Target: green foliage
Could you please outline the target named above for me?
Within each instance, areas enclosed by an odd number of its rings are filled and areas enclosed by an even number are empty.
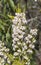
[[[37,65],[36,61],[35,60],[34,58],[33,60],[34,56],[31,60],[31,65]]]
[[[24,65],[26,63],[24,61],[14,60],[15,61],[11,64],[14,65]]]
[[[7,62],[6,65],[9,65]]]
[[[14,0],[8,0],[8,2],[13,11],[15,11],[16,7],[13,1]]]
[[[11,36],[12,31],[11,33],[12,29],[12,25],[11,27],[12,23],[8,17],[8,16],[3,17],[5,16],[3,15],[1,15],[2,19],[0,19],[0,40],[4,41],[6,46],[10,48],[11,47],[12,41],[11,42],[12,38],[12,34]],[[8,46],[8,44],[9,44],[9,45]]]
[[[12,54],[7,54],[8,57],[11,62],[15,59],[14,58]]]

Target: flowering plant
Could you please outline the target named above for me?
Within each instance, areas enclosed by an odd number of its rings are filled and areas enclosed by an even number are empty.
[[[9,48],[6,48],[5,44],[1,41],[0,42],[0,65],[6,65],[7,62],[9,65],[10,65],[10,61],[7,55],[9,52]]]
[[[12,26],[13,34],[12,32],[13,44],[12,45],[14,53],[13,51],[13,53],[16,60],[17,56],[20,60],[25,60],[25,64],[30,65],[30,60],[32,57],[32,55],[34,51],[33,51],[35,47],[36,38],[37,32],[38,31],[35,27],[35,29],[29,29],[29,27],[27,25],[27,21],[25,15],[25,13],[15,13],[15,15],[16,15],[12,21],[13,22]]]
[[[41,58],[40,60],[41,54],[41,38],[40,40],[41,36],[41,13],[40,15],[41,11],[41,4],[40,0],[0,0],[0,65],[38,65],[36,64],[38,60],[38,64],[41,64]]]

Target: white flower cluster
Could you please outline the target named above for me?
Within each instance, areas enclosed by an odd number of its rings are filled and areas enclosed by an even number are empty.
[[[12,46],[13,48],[15,58],[18,57],[22,57],[22,59],[25,59],[27,61],[29,60],[30,61],[29,57],[28,56],[28,55],[33,53],[33,52],[32,48],[33,50],[35,46],[34,44],[36,41],[35,37],[37,34],[37,29],[32,29],[28,30],[27,27],[27,21],[25,15],[25,13],[16,13],[16,15],[12,21],[13,22],[12,26],[13,32],[12,34],[13,42]],[[30,63],[27,64],[27,62],[25,63],[28,65],[30,65]]]
[[[9,59],[7,55],[6,55],[9,51],[9,49],[5,47],[4,43],[1,41],[0,42],[0,65],[5,65],[6,63],[10,64],[10,61],[7,59]]]

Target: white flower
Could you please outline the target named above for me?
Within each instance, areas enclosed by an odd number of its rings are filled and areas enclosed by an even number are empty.
[[[13,29],[15,25],[12,25],[12,27]]]
[[[5,55],[4,58],[5,59],[8,57]]]
[[[17,42],[18,45],[21,45],[21,42]]]
[[[29,40],[27,36],[26,35],[25,40]]]
[[[4,53],[0,52],[0,56],[3,56],[3,54]]]
[[[22,47],[22,52],[26,53],[24,51],[26,50],[24,49],[26,48]]]
[[[16,45],[14,45],[14,48],[18,48],[18,46]]]
[[[30,49],[28,49],[27,52],[32,54],[34,52]]]
[[[24,54],[25,55],[27,55],[26,50],[23,48],[21,54],[23,59]]]
[[[14,38],[14,41],[18,41],[19,39],[18,38]]]
[[[17,30],[15,26],[13,29],[14,34],[15,33],[16,33]]]
[[[22,32],[22,35],[26,34],[24,33],[26,32]]]
[[[26,44],[30,43],[32,42],[28,39],[26,42]]]
[[[14,39],[12,40],[15,45],[16,43],[16,41]],[[12,45],[13,47],[13,44]]]
[[[33,49],[34,49],[35,45],[34,44],[30,44],[29,47]]]
[[[21,33],[23,32],[19,29],[17,29],[17,33],[23,34]]]
[[[27,28],[25,26],[21,26],[20,28],[21,30],[25,30]]]
[[[15,48],[13,47],[14,52],[15,50]]]
[[[23,38],[23,35],[19,35],[18,38],[21,39]]]
[[[5,52],[8,52],[9,50],[10,49],[5,49]]]
[[[15,13],[16,16],[21,16],[21,14],[19,13]]]
[[[17,20],[15,21],[16,20],[11,20],[14,22],[12,23],[16,25],[17,24]],[[12,27],[13,27],[13,26],[12,25]]]
[[[16,51],[20,53],[21,53],[21,52],[20,48],[19,50]]]
[[[13,42],[12,46],[16,45],[14,44]]]
[[[30,60],[24,64],[29,65],[30,65]]]
[[[17,20],[19,19],[16,17],[14,17],[13,21],[12,19],[13,24],[17,25],[16,24],[19,22]]]
[[[36,29],[31,29],[30,32],[32,35],[37,35],[37,31],[39,30]]]
[[[28,38],[31,39],[32,37],[32,35],[28,34]]]
[[[24,59],[28,60],[28,57],[27,56],[23,56]]]
[[[27,24],[27,19],[26,21],[24,17],[22,20],[23,24]]]
[[[14,52],[14,56],[18,56],[20,54],[18,52]]]
[[[18,26],[21,25],[22,22],[20,18],[18,18]],[[19,21],[20,21],[20,22],[19,23]]]
[[[22,48],[27,49],[27,45],[26,45]]]
[[[8,57],[7,61],[10,65],[10,61]]]

